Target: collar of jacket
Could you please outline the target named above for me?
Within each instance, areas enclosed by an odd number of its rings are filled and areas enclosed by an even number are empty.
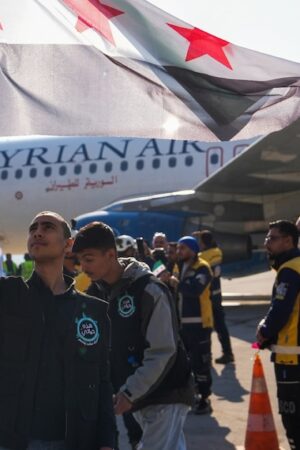
[[[222,262],[222,250],[218,247],[211,247],[209,248],[208,248],[199,253],[200,258],[204,259],[206,261],[211,265],[221,264]]]
[[[289,260],[293,259],[300,256],[300,251],[298,248],[294,248],[292,249],[287,251],[280,254],[276,256],[273,263],[272,262],[272,266],[277,272],[280,267],[283,264]]]
[[[195,270],[202,266],[208,266],[209,268],[209,264],[202,258],[198,255],[197,256],[195,261],[190,267],[190,268]]]
[[[43,281],[36,271],[34,271],[31,276],[27,282],[27,283],[30,287],[32,286],[41,289],[50,291],[53,295],[52,291],[49,288]],[[64,279],[67,285],[67,287],[66,291],[61,294],[57,295],[55,296],[63,298],[69,296],[74,292],[75,293],[75,280],[67,275],[64,275]]]

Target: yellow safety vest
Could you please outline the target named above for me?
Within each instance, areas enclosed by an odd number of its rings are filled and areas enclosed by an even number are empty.
[[[205,328],[213,328],[214,324],[213,319],[213,315],[211,298],[210,283],[209,283],[199,297],[199,301],[201,309],[201,313],[202,325]],[[208,267],[209,272],[212,274],[211,268],[210,267],[208,263],[203,259],[198,257],[198,260],[193,264],[192,269],[196,270],[201,267],[204,266]]]
[[[271,346],[271,350],[275,353],[275,364],[295,365],[299,364],[300,348],[299,336],[300,304],[300,293],[299,291],[293,309],[288,321],[278,334],[277,343]],[[300,275],[300,257],[297,257],[288,261],[281,266],[278,271],[277,277],[281,270],[288,268],[293,270]]]

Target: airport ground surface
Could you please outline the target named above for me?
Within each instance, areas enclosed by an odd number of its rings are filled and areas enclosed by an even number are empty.
[[[212,398],[213,414],[204,416],[197,416],[191,413],[188,416],[185,427],[188,450],[239,450],[243,448],[247,424],[249,401],[251,386],[253,359],[255,351],[250,347],[255,338],[255,331],[257,323],[264,315],[268,307],[267,302],[252,302],[234,302],[233,306],[226,306],[227,323],[231,334],[236,362],[225,366],[213,364],[213,393]],[[223,279],[223,288],[224,292],[247,294],[266,295],[270,292],[275,273],[267,273],[230,281]],[[273,371],[273,366],[269,359],[270,353],[266,350],[260,353],[267,383],[278,437],[281,449],[289,449],[277,410],[275,381]],[[213,337],[213,358],[220,356],[220,347],[214,332]],[[120,450],[129,450],[125,433],[123,426]]]

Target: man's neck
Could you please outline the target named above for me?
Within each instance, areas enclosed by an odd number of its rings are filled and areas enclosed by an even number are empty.
[[[62,265],[52,264],[54,265],[43,264],[36,262],[35,267],[35,271],[39,276],[45,284],[52,292],[55,296],[63,293],[67,290],[67,285],[64,279],[63,274]]]
[[[119,260],[116,260],[116,261],[108,275],[105,277],[104,281],[111,286],[117,283],[122,276],[123,272],[124,272],[124,268],[122,264],[120,264]]]

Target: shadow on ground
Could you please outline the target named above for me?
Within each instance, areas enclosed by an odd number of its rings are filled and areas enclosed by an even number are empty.
[[[220,373],[217,372],[214,367],[212,368],[213,384],[213,393],[220,398],[218,400],[225,400],[236,403],[245,401],[243,397],[249,393],[249,391],[243,388],[240,383],[236,375],[236,369],[235,364],[229,364],[223,367]]]
[[[225,450],[235,450],[235,446],[226,440],[226,436],[230,433],[230,428],[226,427],[220,426],[217,420],[214,416],[199,416],[190,413],[188,417],[184,428],[187,442],[187,449],[193,449],[218,450],[220,449]]]

